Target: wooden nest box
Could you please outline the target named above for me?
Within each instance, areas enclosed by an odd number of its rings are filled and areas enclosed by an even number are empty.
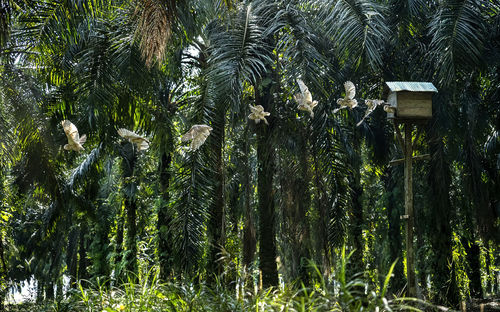
[[[426,120],[432,118],[432,95],[438,91],[432,83],[428,82],[405,82],[396,81],[392,82],[386,82],[386,90],[388,106],[386,110],[388,119],[405,120]]]

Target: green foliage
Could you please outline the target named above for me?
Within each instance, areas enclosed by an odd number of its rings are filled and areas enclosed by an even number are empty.
[[[371,290],[371,285],[362,279],[356,274],[352,277],[347,276],[347,267],[350,255],[346,255],[343,247],[339,264],[335,272],[333,281],[325,281],[315,265],[311,265],[316,272],[317,278],[315,285],[310,287],[298,286],[288,286],[278,289],[267,289],[254,294],[250,293],[237,297],[234,292],[220,284],[216,284],[213,288],[207,287],[204,283],[200,284],[187,281],[179,282],[161,283],[158,279],[158,273],[154,270],[147,271],[137,283],[127,283],[118,288],[107,289],[100,284],[94,285],[91,290],[80,287],[79,301],[75,302],[71,299],[73,309],[77,311],[107,311],[111,312],[124,311],[235,311],[382,311],[421,311],[416,305],[428,305],[424,302],[409,298],[386,298],[385,296],[395,262],[391,267],[384,280],[383,286],[380,292]]]
[[[500,8],[498,1],[446,0],[441,2],[348,0],[167,1],[159,5],[150,1],[0,1],[0,302],[6,290],[32,278],[38,281],[38,299],[52,301],[54,285],[69,277],[70,294],[80,285],[79,296],[39,308],[47,310],[120,311],[120,303],[127,311],[194,310],[256,311],[263,310],[315,311],[332,310],[364,311],[409,309],[415,301],[392,298],[404,289],[403,200],[403,168],[389,166],[389,160],[401,158],[393,126],[379,107],[358,127],[354,126],[363,118],[367,98],[384,98],[385,80],[432,81],[440,91],[433,99],[433,119],[413,132],[416,154],[431,153],[431,159],[414,164],[414,189],[418,282],[424,298],[455,306],[459,299],[498,293],[500,178]],[[62,119],[70,119],[88,139],[81,154],[63,150],[66,138],[59,124]],[[180,138],[193,124],[207,124],[214,129],[199,150],[190,152]],[[296,108],[297,78],[303,79],[317,104],[314,118]],[[358,107],[333,113],[347,79],[356,84]],[[149,150],[140,152],[116,133],[122,127],[142,133],[151,141]],[[249,106],[262,104],[269,113],[269,125],[248,120]],[[255,292],[264,283],[280,287]],[[155,271],[159,263],[164,271],[160,279]],[[209,287],[200,281],[212,276]],[[309,266],[306,259],[312,259],[318,266]],[[150,66],[153,54],[158,66]]]

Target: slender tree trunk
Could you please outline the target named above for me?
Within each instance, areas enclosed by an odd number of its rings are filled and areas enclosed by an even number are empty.
[[[159,234],[158,250],[160,270],[160,277],[164,282],[172,272],[173,266],[173,257],[172,259],[173,248],[172,244],[173,238],[169,230],[172,220],[172,216],[169,210],[169,204],[170,198],[169,187],[171,174],[170,169],[172,161],[172,156],[167,146],[167,150],[161,154],[159,169],[160,173],[160,183],[162,203],[159,208],[158,213],[157,230]],[[170,143],[171,139],[169,139],[167,143]]]
[[[67,255],[66,261],[68,269],[68,273],[70,280],[69,285],[71,289],[76,289],[77,285],[76,280],[77,282],[78,256],[78,243],[80,235],[78,228],[74,227],[69,234],[67,251]]]
[[[469,287],[470,294],[472,298],[483,298],[483,292],[481,283],[480,260],[480,248],[478,244],[474,241],[469,242],[466,240],[464,240],[463,243],[466,253],[467,262],[469,263],[469,269],[468,276],[470,280]]]
[[[207,268],[210,283],[215,283],[214,276],[220,276],[223,270],[223,266],[219,259],[222,248],[224,248],[225,233],[224,210],[224,173],[223,150],[224,138],[225,116],[225,109],[221,105],[217,105],[214,122],[212,123],[213,129],[211,137],[212,139],[211,146],[213,155],[216,161],[215,166],[214,180],[215,184],[214,191],[214,197],[211,204],[211,211],[208,224],[209,238],[209,258]]]
[[[256,245],[257,241],[256,236],[255,223],[252,208],[250,202],[250,184],[245,184],[245,196],[244,200],[245,210],[245,220],[244,224],[243,245],[243,264],[246,268],[250,267],[254,259],[256,250]]]
[[[137,277],[137,240],[137,205],[135,197],[136,187],[137,189],[136,182],[130,182],[128,181],[124,183],[123,191],[125,200],[124,201],[124,207],[126,218],[126,224],[125,251],[123,255],[122,262],[129,278],[133,281],[135,281]],[[122,145],[122,174],[124,179],[128,179],[134,176],[135,170],[135,166],[137,159],[137,152],[134,145],[128,142]]]
[[[4,311],[4,302],[7,291],[7,289],[5,286],[7,282],[6,280],[7,272],[7,268],[4,255],[3,238],[3,234],[4,233],[0,232],[0,285],[2,285],[0,288],[0,311]],[[0,175],[0,189],[1,187],[3,182],[1,179],[2,178]],[[1,175],[1,170],[0,173]],[[0,190],[1,193],[1,188]]]
[[[322,173],[319,172],[319,168],[320,164],[317,158],[316,146],[311,150],[314,163],[314,180],[316,192],[316,203],[319,214],[319,218],[316,229],[317,237],[316,239],[317,243],[317,250],[320,256],[316,259],[321,262],[324,270],[323,274],[326,278],[330,273],[330,267],[331,263],[330,254],[330,250],[328,240],[328,221],[330,218],[325,202],[326,193],[323,181],[322,180]]]
[[[56,285],[56,297],[57,301],[62,301],[64,299],[63,294],[63,278],[61,277],[59,278],[58,279]]]
[[[108,262],[109,248],[109,241],[108,234],[109,236],[110,225],[108,220],[106,216],[102,216],[104,217],[99,218],[95,227],[96,234],[93,239],[92,246],[92,256],[93,268],[92,272],[93,278],[102,278],[105,285],[108,285],[108,279],[110,276],[110,266]],[[100,207],[100,209],[105,209],[104,207]]]
[[[45,300],[51,301],[54,300],[54,286],[53,282],[48,282],[45,289]]]
[[[243,245],[243,257],[242,262],[245,269],[249,269],[255,257],[257,240],[256,235],[254,216],[253,210],[251,204],[251,169],[249,163],[250,146],[248,126],[245,126],[245,152],[243,157],[244,166],[243,171],[244,205],[244,222]],[[253,287],[253,282],[251,277],[246,279],[245,284],[246,288],[251,290]]]
[[[351,273],[359,273],[364,271],[363,258],[363,254],[364,248],[362,232],[363,222],[363,208],[361,198],[363,191],[361,184],[361,159],[360,138],[357,129],[354,129],[353,148],[354,152],[351,161],[353,173],[350,185],[352,192],[352,202],[351,223],[350,227],[352,240],[353,244],[354,252],[350,260],[352,264],[351,269]]]
[[[309,268],[308,261],[311,257],[310,252],[310,234],[307,214],[310,204],[311,198],[309,190],[309,184],[310,180],[308,168],[308,160],[307,133],[302,128],[299,134],[301,138],[298,143],[297,141],[299,153],[297,158],[285,155],[285,162],[279,161],[279,167],[280,175],[282,178],[280,182],[282,195],[282,204],[283,216],[282,233],[285,233],[284,240],[288,242],[290,246],[289,251],[284,258],[289,259],[289,264],[285,264],[291,280],[300,279],[306,286],[309,282]]]
[[[5,256],[3,240],[3,233],[4,232],[0,231],[0,285],[6,285],[7,267],[5,259]],[[0,209],[3,209],[4,193],[4,170],[2,165],[0,163]],[[0,286],[0,311],[4,311],[4,302],[7,291],[6,286]]]
[[[309,148],[307,138],[302,141],[303,147],[299,156],[299,161],[300,177],[297,186],[298,187],[296,200],[298,201],[299,215],[300,217],[299,222],[301,230],[300,241],[300,270],[299,275],[302,281],[308,286],[310,278],[309,273],[309,265],[308,261],[311,260],[311,253],[310,248],[311,244],[309,226],[307,215],[308,210],[311,203],[311,194],[309,190],[310,179],[309,168],[309,153],[308,155]],[[304,136],[305,138],[309,137],[308,131],[305,131]]]
[[[127,228],[125,245],[126,247],[126,251],[124,255],[124,263],[126,263],[126,267],[127,273],[132,280],[136,280],[137,274],[137,244],[136,240],[137,232],[137,226],[136,222],[137,216],[137,208],[135,199],[131,198],[125,199],[125,206],[127,219]]]
[[[404,288],[405,282],[402,254],[402,241],[400,219],[401,212],[398,206],[398,201],[395,197],[396,182],[394,180],[393,175],[395,174],[394,170],[390,170],[390,168],[386,167],[384,176],[383,178],[386,194],[388,194],[386,204],[388,223],[388,229],[387,234],[389,245],[390,261],[393,262],[398,260],[393,272],[394,276],[391,280],[390,288],[393,293],[396,293]]]
[[[268,117],[269,126],[262,123],[258,124],[257,137],[258,179],[257,183],[258,193],[259,233],[259,266],[262,276],[262,287],[276,286],[278,283],[278,279],[276,259],[275,215],[275,206],[273,186],[273,181],[275,165],[275,150],[273,144],[272,131],[274,124],[274,119],[272,115]],[[273,106],[272,81],[266,84],[260,83],[255,87],[255,97],[256,105],[262,105],[266,111],[271,111]],[[262,81],[268,81],[274,77],[263,78]]]
[[[83,284],[85,284],[83,280],[87,280],[88,278],[88,272],[87,268],[88,266],[87,255],[86,242],[85,233],[87,232],[87,228],[86,224],[82,223],[80,227],[79,249],[78,253],[79,253],[78,277],[78,280]]]
[[[44,298],[44,287],[43,282],[39,279],[37,279],[36,299],[36,303],[40,303],[43,302]]]
[[[120,262],[122,258],[123,249],[124,233],[124,214],[123,207],[120,207],[120,211],[117,222],[116,238],[115,245],[115,253],[114,266],[115,270],[114,277],[115,281],[120,281],[122,277],[122,273],[119,268],[120,268]]]
[[[433,283],[436,294],[436,300],[438,304],[458,306],[459,300],[459,295],[454,273],[454,267],[449,268],[449,263],[452,263],[452,230],[450,222],[450,218],[453,212],[449,196],[451,177],[450,179],[449,165],[445,162],[444,155],[444,144],[441,137],[436,137],[430,140],[430,146],[431,158],[429,175],[431,220],[429,220],[431,227],[429,237],[434,254],[431,265],[433,272]]]

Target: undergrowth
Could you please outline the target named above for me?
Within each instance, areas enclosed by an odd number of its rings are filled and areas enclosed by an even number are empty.
[[[196,281],[173,282],[163,283],[158,280],[158,269],[152,269],[136,278],[137,282],[130,280],[119,287],[110,286],[107,282],[99,281],[88,287],[84,287],[80,284],[78,289],[68,296],[68,299],[40,307],[39,311],[63,312],[67,311],[84,312],[117,312],[204,311],[230,312],[247,311],[288,311],[293,312],[322,311],[420,311],[421,307],[430,305],[412,298],[399,298],[387,295],[388,287],[394,264],[391,267],[385,278],[383,285],[377,290],[359,274],[349,277],[346,269],[349,256],[343,255],[332,280],[326,282],[315,265],[316,278],[310,287],[298,283],[258,291],[252,290],[244,292],[237,292],[234,286],[223,285],[218,281],[212,288],[202,282]]]

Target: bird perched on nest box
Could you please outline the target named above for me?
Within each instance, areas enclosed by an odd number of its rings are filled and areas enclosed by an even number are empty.
[[[395,114],[396,112],[396,107],[389,105],[384,105],[384,111],[388,113]]]
[[[344,98],[341,98],[337,99],[337,103],[341,106],[333,111],[335,113],[342,109],[347,108],[351,109],[355,108],[358,104],[356,99],[354,99],[356,92],[355,85],[350,81],[344,82],[345,94]]]
[[[193,125],[190,130],[181,137],[181,141],[183,142],[191,140],[191,142],[190,149],[193,151],[197,150],[205,141],[210,134],[210,131],[214,130],[213,129],[213,128],[207,125]]]
[[[308,88],[305,84],[301,79],[297,79],[297,82],[299,86],[301,92],[294,95],[294,99],[298,104],[298,109],[300,110],[307,111],[310,113],[310,117],[313,118],[314,114],[313,110],[318,104],[318,103],[315,99],[313,102],[311,93],[308,89]]]
[[[262,105],[258,105],[254,106],[250,105],[250,108],[251,112],[248,116],[249,119],[254,120],[255,124],[259,124],[262,119],[267,126],[268,124],[268,123],[265,117],[267,116],[271,116],[269,112],[265,112],[263,107]]]
[[[146,150],[149,148],[149,144],[150,142],[145,138],[139,135],[132,131],[122,128],[121,128],[117,130],[117,131],[120,136],[126,139],[130,142],[134,144],[136,144],[137,148],[139,151]]]
[[[84,135],[80,137],[76,126],[68,120],[63,120],[61,123],[65,133],[68,140],[68,144],[65,144],[64,147],[65,150],[81,151],[84,150],[83,144],[85,143],[87,138],[86,135]]]

